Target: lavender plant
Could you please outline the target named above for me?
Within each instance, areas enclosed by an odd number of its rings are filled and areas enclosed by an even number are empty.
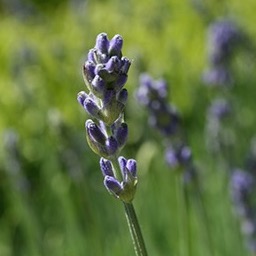
[[[128,77],[128,72],[131,64],[130,60],[122,55],[123,38],[119,35],[115,35],[110,41],[106,33],[101,33],[97,36],[95,47],[89,51],[87,58],[83,66],[83,72],[84,80],[89,93],[83,91],[78,93],[77,99],[92,119],[88,119],[85,124],[87,141],[92,151],[101,157],[99,164],[104,178],[104,185],[111,195],[123,202],[130,231],[133,240],[135,252],[137,256],[143,256],[147,255],[145,246],[140,228],[132,202],[134,198],[138,181],[136,160],[132,159],[127,159],[119,154],[125,145],[128,135],[128,126],[124,120],[124,109],[128,97],[128,93],[124,86]]]

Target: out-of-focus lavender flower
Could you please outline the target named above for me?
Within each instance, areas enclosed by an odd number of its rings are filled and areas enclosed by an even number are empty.
[[[192,153],[189,147],[185,145],[177,145],[175,149],[172,145],[168,146],[165,153],[165,158],[168,165],[172,167],[183,166],[187,166],[190,162],[192,158]]]
[[[136,170],[136,160],[127,160],[121,156],[119,171],[117,166],[113,167],[113,163],[118,162],[117,158],[121,150],[124,146],[127,140],[128,134],[128,127],[124,120],[123,112],[128,97],[128,93],[124,86],[127,80],[129,70],[131,63],[128,58],[122,56],[123,39],[120,35],[116,35],[109,40],[106,33],[102,33],[97,36],[96,40],[95,47],[88,52],[87,59],[83,66],[83,73],[84,79],[88,92],[79,92],[77,96],[77,100],[91,117],[94,120],[88,119],[85,124],[87,141],[91,149],[97,154],[102,157],[100,161],[100,165],[104,178],[104,184],[107,190],[116,197],[127,203],[131,203],[135,194],[137,181]]]
[[[213,23],[209,26],[208,35],[208,51],[209,67],[203,74],[203,80],[207,85],[214,86],[229,86],[233,84],[232,75],[230,71],[230,63],[235,52],[239,45],[242,41],[242,34],[239,28],[232,21],[226,20],[221,20]]]
[[[232,21],[228,20],[220,20],[210,25],[208,33],[209,61],[214,65],[217,65],[222,64],[230,60],[235,49],[241,38],[241,34],[237,26]]]
[[[146,107],[149,112],[149,124],[155,128],[161,133],[165,136],[169,136],[176,133],[179,125],[180,119],[179,115],[175,107],[169,104],[167,100],[167,84],[163,79],[159,80],[154,80],[147,74],[142,74],[140,77],[140,85],[136,93],[137,101],[142,105]]]
[[[230,86],[233,84],[233,80],[230,72],[229,69],[223,66],[219,66],[215,67],[211,67],[211,69],[207,70],[203,73],[203,80],[207,85],[212,86]]]
[[[248,213],[249,201],[250,194],[253,190],[254,181],[253,177],[249,173],[244,171],[240,169],[236,169],[233,173],[231,179],[231,189],[232,197],[236,207],[237,213],[242,217],[246,217]]]
[[[256,225],[255,202],[254,198],[255,192],[255,180],[254,176],[250,174],[250,173],[240,169],[235,169],[231,177],[230,186],[231,190],[231,194],[233,201],[235,211],[241,222],[241,230],[245,237],[247,246],[249,250],[255,253],[256,251]]]
[[[140,75],[140,86],[137,91],[137,98],[140,103],[141,104],[147,107],[150,107],[154,109],[156,104],[163,101],[167,99],[167,85],[165,81],[163,80],[154,80],[147,74],[145,73]]]

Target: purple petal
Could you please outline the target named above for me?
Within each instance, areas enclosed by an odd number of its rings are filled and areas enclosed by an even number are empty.
[[[105,55],[108,51],[109,45],[109,41],[106,33],[101,33],[97,36],[96,41],[96,43],[95,48],[101,52],[101,53],[105,53]]]
[[[101,130],[91,119],[87,120],[85,125],[86,127],[87,133],[90,138],[91,139],[96,142],[102,145],[104,145],[106,141],[106,138],[104,134]]]
[[[121,55],[121,51],[123,44],[123,38],[119,35],[115,35],[111,40],[109,44],[109,47],[108,52],[110,56],[116,56],[120,57]]]
[[[84,101],[83,105],[85,109],[91,116],[96,117],[97,117],[100,110],[98,106],[94,101],[94,100],[88,97],[84,100]]]
[[[137,164],[136,160],[132,159],[129,159],[126,164],[127,169],[128,169],[133,176],[136,177],[137,173]]]
[[[115,137],[118,143],[119,147],[125,146],[124,145],[127,139],[128,135],[128,127],[126,123],[122,123],[120,126],[120,127],[117,128],[115,132]]]
[[[78,102],[83,106],[84,106],[84,103],[85,99],[89,96],[83,91],[82,91],[78,93],[77,98]]]
[[[115,177],[109,176],[105,176],[104,180],[104,184],[108,191],[117,196],[119,195],[122,190],[122,186],[119,181],[114,178]]]
[[[125,177],[127,172],[126,167],[127,160],[122,156],[121,155],[118,159],[119,164],[123,177]]]
[[[100,167],[102,172],[104,176],[114,176],[113,170],[112,167],[111,161],[107,160],[108,159],[101,158],[100,161]]]

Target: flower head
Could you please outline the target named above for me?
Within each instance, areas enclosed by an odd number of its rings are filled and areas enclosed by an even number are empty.
[[[168,136],[173,134],[176,132],[179,125],[180,118],[176,108],[168,103],[167,94],[167,85],[166,81],[162,79],[160,80],[154,80],[147,74],[142,74],[140,77],[140,84],[136,94],[138,101],[141,105],[145,106],[149,112],[149,121],[150,125],[154,127],[160,131],[164,136]]]
[[[123,38],[119,35],[115,35],[110,41],[108,38],[106,33],[102,33],[97,36],[95,47],[89,51],[87,58],[83,66],[83,74],[85,83],[90,93],[80,92],[78,95],[78,101],[82,104],[85,109],[91,116],[103,121],[109,125],[113,123],[120,115],[123,111],[127,98],[127,90],[123,88],[127,80],[128,73],[131,63],[129,59],[122,56]]]
[[[124,121],[124,116],[123,111],[128,98],[128,93],[124,86],[127,80],[129,70],[131,63],[128,58],[122,56],[123,38],[119,35],[115,35],[110,41],[106,33],[102,33],[97,36],[96,40],[95,47],[88,52],[87,59],[83,66],[83,75],[85,83],[89,92],[79,92],[77,96],[77,100],[91,117],[93,119],[88,119],[85,124],[86,134],[87,141],[92,151],[101,156],[100,162],[100,166],[104,179],[104,185],[109,192],[116,197],[127,203],[131,203],[135,195],[137,182],[137,176],[136,161],[131,159],[127,160],[123,157],[119,157],[119,170],[113,167],[113,161],[117,162],[118,155],[126,143],[128,135],[128,126]]]
[[[222,20],[214,23],[209,27],[209,33],[208,37],[209,43],[209,55],[210,61],[214,64],[219,64],[228,61],[231,56],[241,37],[241,34],[239,30],[236,25],[232,22],[228,20]]]

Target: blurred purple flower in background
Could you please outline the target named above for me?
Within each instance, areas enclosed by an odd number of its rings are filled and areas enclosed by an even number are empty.
[[[204,72],[203,76],[203,80],[207,85],[214,86],[227,86],[232,85],[233,79],[230,70],[230,63],[234,55],[236,50],[241,42],[242,34],[240,30],[233,21],[226,20],[221,20],[213,23],[209,26],[208,33],[208,52],[209,68]]]

